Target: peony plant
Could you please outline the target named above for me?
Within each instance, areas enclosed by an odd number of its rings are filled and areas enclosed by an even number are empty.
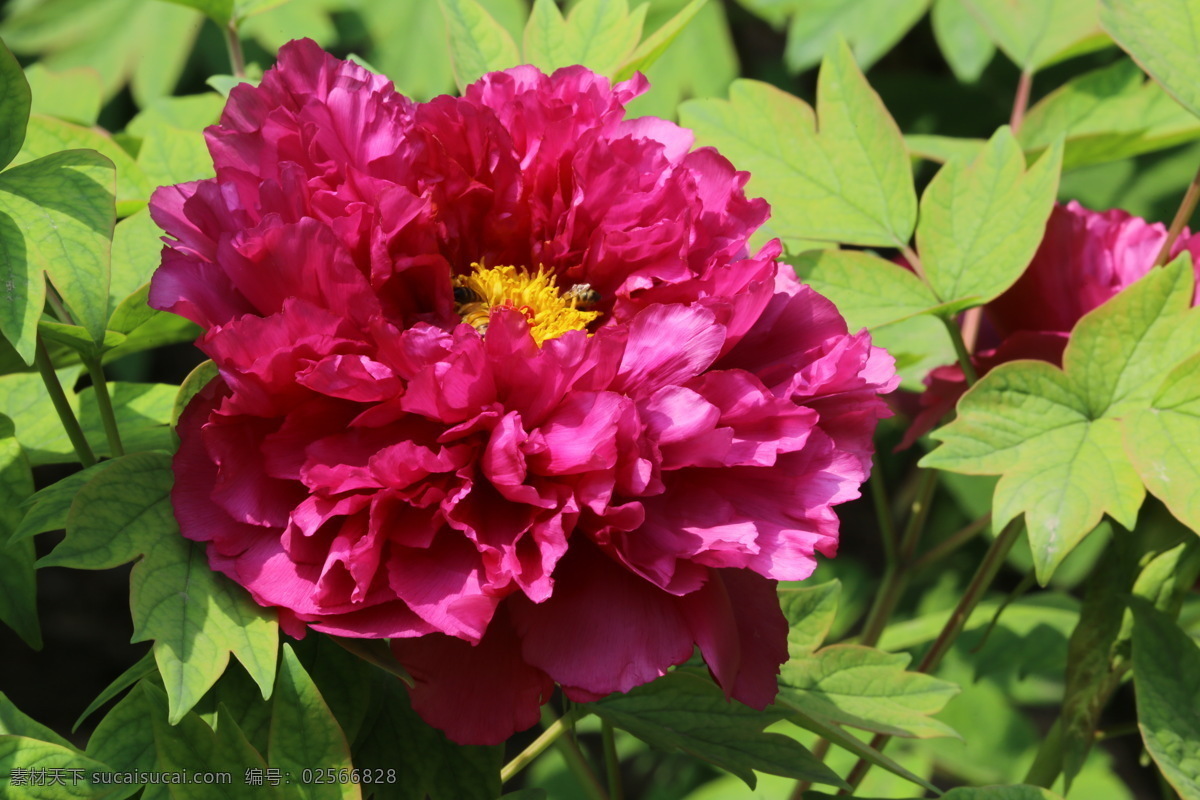
[[[0,796],[18,798],[703,798],[945,795],[949,800],[1198,797],[1196,688],[1200,563],[1200,341],[1194,213],[1200,194],[1200,71],[1184,21],[1200,18],[1200,0],[933,1],[883,13],[870,4],[717,4],[700,0],[387,3],[229,0],[29,0],[7,10],[0,31],[0,631]],[[927,65],[929,31],[946,62]]]

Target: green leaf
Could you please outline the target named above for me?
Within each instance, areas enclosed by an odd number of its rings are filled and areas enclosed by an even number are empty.
[[[157,674],[157,668],[153,655],[152,649],[148,649],[143,657],[110,683],[89,705],[80,715],[72,727],[74,733],[83,721],[102,706],[133,685],[143,678]],[[92,754],[100,760],[107,761],[101,756]],[[117,767],[117,762],[108,762]]]
[[[1060,716],[1063,756],[1063,778],[1068,790],[1095,741],[1096,727],[1104,707],[1128,666],[1118,655],[1118,642],[1129,596],[1137,573],[1143,542],[1132,533],[1113,538],[1091,577],[1078,623],[1069,640],[1065,690]]]
[[[360,733],[375,701],[371,691],[374,667],[339,645],[341,639],[327,635],[311,635],[292,645],[296,654],[338,723],[347,741],[352,743]],[[353,641],[375,645],[391,654],[386,640],[366,639],[354,639]]]
[[[747,192],[764,196],[772,205],[774,232],[780,236],[864,245],[897,246],[907,244],[916,222],[916,198],[907,154],[899,130],[854,63],[848,48],[843,43],[826,58],[819,75],[816,113],[802,101],[767,84],[753,81],[736,81],[730,89],[730,101],[700,100],[686,102],[680,109],[682,123],[695,131],[700,145],[714,145],[740,168],[752,172]]]
[[[828,723],[846,725],[888,735],[921,738],[958,735],[950,727],[932,718],[960,690],[955,685],[928,675],[904,671],[911,658],[906,654],[893,654],[855,645],[833,645],[804,656],[794,657],[781,668],[780,695],[811,716]]]
[[[975,83],[995,54],[995,47],[987,32],[971,14],[962,0],[934,0],[931,12],[931,23],[935,38],[942,53],[958,80],[965,83]]]
[[[1002,474],[995,491],[994,525],[1003,525],[1024,512],[1038,579],[1043,585],[1071,548],[1096,526],[1104,512],[1132,530],[1145,492],[1140,477],[1120,447],[1120,418],[1146,407],[1165,374],[1200,345],[1197,314],[1189,312],[1194,280],[1189,257],[1185,254],[1163,269],[1156,269],[1077,323],[1065,351],[1063,370],[1043,362],[1009,362],[990,372],[958,402],[958,419],[933,434],[944,443],[921,461],[922,465],[971,474]]]
[[[0,172],[0,273],[3,277],[5,295],[0,305],[0,329],[26,361],[32,363],[37,323],[45,301],[45,277],[49,277],[75,320],[98,342],[103,341],[107,313],[104,306],[108,291],[108,262],[114,221],[112,164],[103,156],[93,152],[75,150],[55,154]]]
[[[184,714],[176,723],[169,722],[167,710],[168,703],[163,691],[145,680],[139,686],[149,710],[149,719],[156,756],[156,768],[163,771],[193,773],[208,772],[218,766],[227,768],[228,773],[237,772],[238,780],[244,776],[244,765],[217,761],[217,741],[213,730],[195,713]],[[222,800],[231,796],[232,781],[224,785],[191,782],[170,785],[170,797],[179,800]]]
[[[18,709],[5,694],[0,693],[0,735],[13,735],[26,737],[60,745],[66,748],[74,748],[69,742],[51,729],[31,718]]]
[[[641,42],[620,67],[615,76],[615,80],[626,80],[637,72],[644,71],[653,64],[665,53],[705,6],[708,0],[691,0],[682,8]]]
[[[820,293],[835,303],[853,331],[862,327],[874,328],[903,320],[933,310],[940,305],[938,298],[913,272],[899,265],[861,251],[822,250],[808,252],[791,261],[802,279]]]
[[[986,144],[986,140],[935,135],[911,134],[904,137],[905,144],[914,159],[920,158],[938,163],[945,163],[953,159],[968,161],[975,160]]]
[[[196,366],[185,378],[180,386],[174,401],[171,414],[171,426],[177,425],[180,416],[190,401],[212,380],[219,375],[219,370],[213,361],[209,359]]]
[[[109,569],[128,562],[151,549],[156,539],[173,530],[175,522],[170,502],[170,492],[173,481],[170,457],[162,453],[135,453],[113,462],[81,488],[75,496],[66,520],[66,536],[54,550],[39,560],[39,567],[57,566],[78,569]]]
[[[852,48],[855,59],[863,70],[867,70],[908,32],[924,14],[931,0],[892,0],[883,14],[874,0],[801,0],[790,23],[784,59],[793,72],[801,72],[817,64],[839,38],[845,39]]]
[[[268,698],[275,675],[275,655],[278,644],[278,627],[273,613],[256,605],[242,588],[210,569],[202,546],[182,539],[175,528],[163,530],[131,574],[130,602],[134,625],[133,642],[154,639],[154,653],[170,702],[170,720],[173,725],[208,691],[225,670],[231,651],[260,686],[264,698]]]
[[[10,541],[19,541],[44,532],[65,528],[69,509],[78,490],[101,471],[116,463],[119,459],[114,460],[101,462],[74,473],[42,489],[30,497],[23,504],[27,509],[19,525],[12,534]]]
[[[159,99],[136,116],[127,127],[127,133],[142,139],[137,156],[137,164],[151,185],[165,185],[209,178],[214,175],[212,159],[203,135],[204,128],[218,121],[223,105],[220,95],[211,92],[190,96]]]
[[[1123,59],[1113,64],[1079,76],[1044,97],[1030,109],[1023,122],[1018,139],[1027,153],[1037,153],[1061,137],[1065,137],[1064,170],[1121,159],[1174,146],[1200,137],[1200,121],[1170,98],[1156,82],[1145,80],[1143,73],[1130,61]]]
[[[956,787],[941,795],[941,800],[1064,800],[1060,795],[1041,787],[1026,785],[1008,785],[1004,786]],[[805,800],[833,800],[834,796],[816,792],[806,792],[804,796]],[[860,796],[857,800],[872,800]]]
[[[511,35],[475,0],[439,0],[450,38],[451,57],[455,79],[460,91],[485,73],[514,66],[520,63],[520,53]]]
[[[57,416],[46,412],[53,406],[40,375],[34,372],[12,374],[0,376],[0,406],[14,423],[16,436],[34,466],[49,463],[74,462],[76,456]],[[67,398],[78,415],[78,396],[70,391],[82,370],[76,366],[56,371],[57,378],[67,390]]]
[[[106,330],[102,342],[97,343],[85,329],[76,325],[67,325],[43,318],[38,323],[37,330],[42,339],[48,343],[52,342],[71,348],[86,358],[95,358],[123,343],[126,337],[123,333]]]
[[[34,486],[30,464],[15,436],[12,422],[0,414],[0,620],[14,630],[32,648],[41,650],[42,640],[36,605],[36,578],[34,565],[35,555],[33,541],[12,539],[22,520],[23,512],[21,506],[33,494]]]
[[[1021,68],[1032,72],[1057,60],[1078,44],[1095,36],[1100,31],[1095,3],[1073,0],[962,0],[1009,59]]]
[[[159,265],[163,245],[161,239],[162,232],[150,217],[148,210],[143,209],[117,223],[113,234],[109,305],[109,319],[113,320],[117,308],[132,294],[147,283]],[[123,318],[122,326],[110,328],[128,334],[136,325],[131,325]],[[153,311],[147,308],[146,313],[138,324],[145,321]]]
[[[1122,420],[1124,449],[1147,488],[1164,503],[1174,516],[1194,531],[1200,532],[1200,498],[1195,491],[1196,481],[1200,479],[1200,462],[1190,444],[1200,440],[1200,382],[1197,371],[1200,366],[1200,354],[1181,363],[1167,376],[1158,389],[1151,406],[1128,415]]]
[[[376,800],[491,800],[501,794],[500,773],[504,755],[502,746],[460,746],[448,740],[444,734],[426,723],[412,710],[407,690],[400,681],[379,671],[369,670],[366,676],[371,689],[372,711],[364,722],[353,748],[356,768],[387,771],[394,770],[399,779],[394,782],[380,782],[374,787]]]
[[[1104,28],[1135,61],[1189,111],[1200,117],[1200,66],[1196,60],[1196,43],[1200,36],[1200,3],[1195,0],[1166,0],[1149,4],[1128,0],[1100,0],[1100,20]]]
[[[291,647],[285,643],[275,691],[270,731],[269,760],[272,765],[297,774],[304,769],[316,766],[348,770],[352,767],[349,744],[328,706],[295,655]],[[324,784],[301,784],[296,787],[296,796],[302,798],[360,798],[361,794],[358,785],[328,783]]]
[[[86,753],[89,757],[102,762],[119,771],[154,771],[159,764],[155,744],[155,729],[151,722],[155,709],[146,698],[145,689],[148,683],[143,681],[112,707],[100,721],[89,738]],[[148,664],[152,674],[154,668],[152,655],[148,653],[136,666]]]
[[[32,93],[31,113],[54,117],[85,126],[96,126],[101,106],[102,87],[99,74],[93,69],[81,67],[59,72],[50,72],[39,62],[26,67],[25,73]]]
[[[55,118],[36,114],[30,117],[29,134],[14,164],[21,164],[58,153],[64,150],[84,149],[95,150],[110,160],[116,169],[116,208],[118,216],[124,217],[145,206],[154,187],[131,156],[107,134],[96,128],[87,128]]]
[[[967,300],[980,305],[998,296],[1021,276],[1045,234],[1045,225],[1054,204],[1061,162],[1061,149],[1055,147],[1026,172],[1024,155],[1007,127],[1001,127],[975,159],[969,163],[953,160],[947,163],[930,182],[922,197],[916,237],[919,252],[930,287],[944,302]]]
[[[524,33],[524,59],[548,73],[558,68],[579,63],[601,74],[614,75],[633,53],[640,39],[645,12],[644,4],[631,15],[626,0],[582,0],[573,7],[565,21],[554,3],[547,0],[536,0]]]
[[[844,782],[795,740],[779,734],[762,732],[763,727],[785,715],[780,711],[756,711],[736,701],[727,700],[720,689],[710,679],[682,670],[676,670],[649,684],[638,687],[625,694],[614,694],[588,706],[603,719],[652,745],[669,751],[677,749],[732,772],[754,789],[756,782],[755,770],[844,788]]]
[[[781,608],[789,625],[788,646],[791,657],[799,657],[809,654],[821,645],[834,622],[841,590],[840,582],[836,580],[812,586],[802,583],[794,585],[781,585],[778,590]]]
[[[219,26],[224,27],[229,26],[234,14],[234,0],[161,0],[165,2],[169,2],[195,9],[203,13]]]
[[[14,735],[0,735],[0,779],[7,787],[6,796],[14,800],[66,800],[71,797],[86,800],[125,797],[132,793],[133,788],[93,785],[90,778],[93,773],[111,771],[106,765],[86,757],[75,750],[62,745]],[[81,770],[79,782],[66,779],[59,785],[35,785],[29,773],[48,773],[52,770],[59,770],[61,775],[72,775],[65,770]],[[25,775],[23,784],[19,774]]]
[[[0,42],[0,169],[11,163],[21,148],[24,141],[31,108],[31,92],[29,84],[19,64],[3,42]]]
[[[0,29],[0,34],[8,45],[19,54],[39,57],[47,70],[60,71],[83,67],[94,69],[101,76],[104,101],[110,99],[129,81],[137,105],[144,106],[153,98],[170,94],[189,56],[203,19],[196,11],[167,3],[142,0],[44,0],[14,5]]]
[[[1184,800],[1197,800],[1200,796],[1200,653],[1195,642],[1169,617],[1143,601],[1135,599],[1130,605],[1136,622],[1133,629],[1133,666],[1139,725],[1146,748],[1168,781]]]
[[[934,792],[939,791],[932,783],[909,770],[887,755],[847,732],[841,727],[811,714],[788,697],[781,697],[777,700],[779,707],[789,709],[788,720],[799,727],[812,732],[854,755],[876,766],[883,768],[908,781]]]
[[[673,120],[678,119],[678,106],[686,98],[726,96],[730,84],[738,75],[738,59],[722,2],[708,2],[700,7],[695,16],[677,35],[671,44],[656,60],[643,66],[642,70],[650,83],[649,91],[628,103],[627,117],[652,116]],[[661,0],[651,4],[647,14],[646,29],[653,32],[630,58],[635,61],[642,49],[658,39],[659,35],[690,6],[683,0]],[[751,248],[756,249],[770,237],[760,229],[751,242]],[[618,78],[625,76],[628,66],[618,72]]]

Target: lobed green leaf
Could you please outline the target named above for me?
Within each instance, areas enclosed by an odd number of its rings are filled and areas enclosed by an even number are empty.
[[[1195,643],[1170,617],[1141,600],[1134,599],[1130,606],[1134,616],[1132,660],[1137,701],[1138,725],[1146,748],[1166,779],[1184,800],[1197,800],[1200,796],[1200,651]]]
[[[695,131],[699,144],[715,146],[740,168],[752,172],[747,191],[764,196],[771,203],[773,232],[782,237],[863,245],[898,246],[908,243],[916,221],[916,197],[907,153],[898,128],[857,67],[844,42],[827,56],[820,71],[816,112],[802,101],[765,83],[742,80],[731,85],[729,100],[694,100],[680,107],[682,123]]]
[[[3,296],[0,300],[0,330],[28,364],[33,360],[37,323],[45,301],[45,281],[48,276],[76,322],[98,343],[104,340],[110,247],[115,216],[113,201],[113,167],[106,157],[91,151],[69,150],[44,157],[0,172],[0,276],[3,280]]]
[[[883,12],[875,0],[808,0],[799,4],[791,20],[784,57],[785,63],[793,72],[801,72],[817,64],[841,37],[849,44],[856,60],[863,70],[867,70],[893,47],[921,18],[929,6],[931,0],[893,0]]]
[[[998,296],[1020,277],[1045,234],[1045,226],[1055,199],[1061,163],[1061,148],[1054,147],[1026,172],[1024,155],[1008,128],[1002,126],[971,163],[951,159],[932,180],[922,196],[916,239],[923,267],[931,288],[943,302],[966,301],[981,305]]]
[[[629,732],[650,744],[668,751],[678,749],[732,772],[753,788],[756,784],[755,770],[844,788],[844,782],[795,740],[779,734],[762,732],[763,727],[784,715],[782,711],[759,712],[735,701],[727,700],[719,688],[707,678],[680,669],[654,681],[624,694],[614,694],[590,705],[590,709],[613,725]]]
[[[962,0],[1009,59],[1022,69],[1032,72],[1057,60],[1069,53],[1073,54],[1080,43],[1093,39],[1100,32],[1095,3],[1072,0]]]
[[[1116,42],[1177,100],[1193,114],[1200,116],[1200,65],[1196,58],[1196,44],[1200,37],[1200,3],[1195,0],[1160,0],[1151,4],[1133,0],[1100,0],[1100,22]]]
[[[28,460],[13,433],[14,429],[10,420],[0,414],[0,620],[14,630],[32,648],[41,650],[42,640],[36,605],[36,592],[35,553],[32,541],[14,538],[23,516],[22,504],[33,494],[34,486],[32,471]]]
[[[944,306],[926,284],[911,271],[899,265],[861,251],[819,250],[806,253],[791,261],[803,280],[834,303],[852,331],[862,327],[875,328],[901,321],[934,310],[949,314],[952,309]]]
[[[964,0],[934,0],[931,11],[931,23],[935,38],[942,53],[958,80],[965,83],[973,83],[977,81],[994,55],[996,49],[987,32],[966,7]]]
[[[929,716],[940,711],[959,690],[956,685],[924,674],[904,671],[911,658],[906,654],[894,654],[856,645],[833,645],[804,656],[793,656],[780,670],[780,697],[809,715],[829,724],[846,725],[888,735],[921,738],[957,735],[951,727]]]
[[[289,645],[285,644],[276,685],[270,729],[269,760],[272,765],[296,774],[316,766],[348,770],[352,768],[349,743],[325,701]],[[325,783],[321,784],[301,784],[296,787],[296,797],[316,800],[323,798],[361,798],[361,791],[356,784]]]
[[[454,77],[460,91],[485,73],[514,66],[520,63],[520,54],[512,37],[477,0],[439,0],[449,34],[451,55]]]
[[[25,136],[31,108],[31,92],[29,84],[17,60],[1,40],[0,42],[0,169],[11,163],[21,149]]]

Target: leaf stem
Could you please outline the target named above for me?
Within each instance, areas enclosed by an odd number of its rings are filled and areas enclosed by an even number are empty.
[[[962,332],[953,319],[939,315],[949,334],[956,353],[959,365],[969,387],[974,385],[978,381],[978,376],[971,359],[970,353],[962,336]]]
[[[1000,569],[1008,553],[1024,527],[1022,518],[1010,521],[995,539],[981,562],[958,604],[943,627],[937,638],[920,663],[916,672],[930,674],[937,666],[961,633],[966,622]],[[846,779],[852,791],[858,787],[871,765],[867,760],[861,758],[855,765]],[[881,751],[892,737],[880,734],[874,737],[869,745],[873,748]],[[851,793],[843,789],[839,794]]]
[[[916,571],[931,565],[939,561],[964,545],[976,536],[990,524],[992,516],[989,512],[960,529],[926,552],[912,564],[912,569]]]
[[[876,458],[868,482],[884,549],[885,557],[889,563],[896,559],[898,545],[897,535],[892,515],[890,505],[878,458]]]
[[[235,20],[224,27],[224,33],[229,53],[233,77],[245,78],[246,76],[244,56]]]
[[[936,470],[922,470],[918,487],[908,522],[898,547],[888,559],[880,589],[864,623],[863,630],[857,642],[865,646],[875,646],[902,596],[908,580],[910,563],[925,522],[936,485]]]
[[[601,726],[602,741],[605,760],[607,785],[611,800],[623,800],[623,790],[621,780],[619,757],[616,750],[614,732],[610,722],[602,720]]]
[[[1014,98],[1013,108],[1010,117],[1010,127],[1014,135],[1018,132],[1022,124],[1029,103],[1033,74],[1028,68],[1021,73]]]
[[[566,728],[565,735],[557,737],[554,743],[559,750],[570,771],[574,774],[588,800],[609,800],[608,796],[600,782],[584,757],[571,731],[576,719],[575,715],[568,713],[563,719],[571,718]],[[553,715],[547,707],[543,707],[543,721],[553,720]]]
[[[95,464],[96,459],[54,370],[49,354],[40,335],[36,340],[35,363],[59,418],[82,466],[86,468]]]
[[[107,385],[107,381],[102,367],[98,359],[85,359],[84,361],[91,378],[98,408],[107,439],[111,456],[118,457],[125,454]]]
[[[1200,199],[1200,168],[1189,185],[1181,204],[1170,226],[1167,237],[1155,261],[1155,266],[1161,266],[1165,265],[1170,255],[1171,249],[1193,214]]]
[[[510,780],[519,772],[538,757],[547,749],[573,724],[577,711],[573,710],[561,718],[552,721],[538,737],[520,753],[504,766],[501,771],[501,782],[504,783]],[[544,712],[543,719],[547,718]]]
[[[929,284],[928,279],[924,271],[922,263],[917,253],[909,245],[905,244],[900,246],[900,252],[924,283]]]

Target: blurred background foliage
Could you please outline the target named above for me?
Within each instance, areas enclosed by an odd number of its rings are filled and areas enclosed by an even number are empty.
[[[1030,103],[1019,140],[1031,156],[1065,134],[1068,154],[1059,196],[1095,209],[1120,208],[1157,222],[1169,220],[1200,159],[1200,122],[1173,104],[1099,31],[1092,2],[1068,0],[709,0],[666,52],[645,71],[653,88],[632,105],[632,113],[675,118],[682,100],[723,96],[737,77],[762,80],[813,103],[817,64],[829,45],[842,36],[909,141],[920,184],[928,180],[947,153],[970,151],[1009,120],[1023,72],[1032,77]],[[144,210],[153,186],[204,177],[212,172],[200,131],[216,120],[232,79],[224,30],[190,5],[156,0],[11,0],[4,6],[0,35],[26,66],[35,104],[22,161],[68,147],[95,147],[117,164],[119,225],[113,251],[114,299],[119,300],[143,285],[158,262],[157,232]],[[1031,555],[1022,541],[998,587],[1013,592],[1012,603],[989,632],[1003,598],[984,602],[939,674],[964,688],[940,716],[966,738],[902,742],[889,751],[905,767],[942,785],[1020,782],[1062,696],[1068,638],[1078,618],[1084,580],[1098,561],[1110,532],[1101,529],[1071,555],[1044,591],[1022,595]],[[29,687],[14,701],[34,717],[63,732],[92,697],[143,653],[143,646],[126,646],[125,570],[82,574],[48,567],[39,582],[47,649],[35,654],[3,628],[2,684]],[[456,89],[439,3],[428,0],[245,0],[240,32],[251,79],[271,65],[276,48],[292,38],[310,37],[338,56],[352,56],[392,79],[401,91],[420,101]],[[879,646],[918,655],[933,640],[987,542],[953,538],[989,509],[994,480],[945,475],[936,490],[927,542],[961,547],[912,577],[910,594]],[[756,792],[735,778],[679,754],[664,756],[626,734],[619,739],[630,796],[658,800],[788,796],[792,782],[764,775]],[[1112,732],[1092,754],[1068,796],[1085,800],[1160,796],[1156,775],[1141,762],[1131,693],[1126,686],[1106,713],[1104,728]],[[841,555],[822,566],[813,580],[840,579],[843,598],[830,640],[851,634],[872,601],[882,562],[867,500],[844,506]],[[188,343],[195,329],[166,316],[155,323],[178,345],[140,352],[135,335],[108,356],[108,370],[120,380],[178,383],[200,359]],[[910,389],[930,366],[954,360],[935,321],[924,317],[887,342],[906,366]],[[881,469],[898,509],[909,507],[917,488],[907,479],[919,453],[891,453],[903,432],[904,418],[885,421],[880,432]],[[560,757],[552,752],[532,767],[527,779],[559,799],[577,792]],[[524,0],[478,0],[519,44],[530,7]],[[911,797],[913,786],[878,768],[860,790],[864,796]],[[642,35],[650,35],[687,5],[686,0],[649,0]],[[1200,630],[1200,604],[1190,603],[1180,619],[1186,630]],[[835,748],[830,765],[843,775],[853,759]],[[0,391],[10,395],[23,375],[0,377]],[[595,745],[594,718],[581,725],[581,736]],[[1165,528],[1176,524],[1158,507],[1150,518]],[[48,465],[38,475],[47,483],[58,477]],[[39,551],[53,547],[54,537],[41,537]],[[81,743],[91,730],[85,723],[74,737]],[[813,737],[780,726],[811,745]],[[79,607],[81,590],[96,602]]]

